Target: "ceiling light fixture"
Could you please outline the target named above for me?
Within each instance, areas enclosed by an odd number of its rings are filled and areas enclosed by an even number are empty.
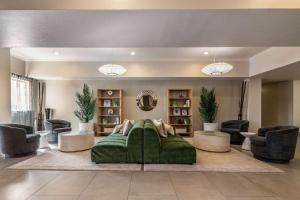
[[[115,76],[119,76],[127,72],[127,69],[121,65],[117,64],[105,64],[101,66],[98,69],[99,72],[107,76],[111,76],[111,77]],[[113,49],[111,49],[111,60],[113,60]]]
[[[122,65],[114,64],[107,64],[100,66],[98,69],[99,72],[104,74],[108,76],[118,76],[123,74],[127,71]]]
[[[231,64],[223,62],[216,62],[212,63],[208,65],[206,65],[203,69],[202,67],[202,72],[208,75],[214,75],[212,76],[221,75],[227,73],[233,69],[233,66]]]
[[[130,53],[133,57],[135,54],[135,52],[133,51]]]

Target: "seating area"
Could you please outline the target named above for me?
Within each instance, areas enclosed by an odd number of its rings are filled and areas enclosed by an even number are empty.
[[[240,0],[184,0],[161,1],[139,0],[88,0],[84,1],[58,0],[29,0],[23,1],[1,0],[0,11],[0,200],[222,200],[300,200],[300,105],[300,0],[274,0],[262,1]]]

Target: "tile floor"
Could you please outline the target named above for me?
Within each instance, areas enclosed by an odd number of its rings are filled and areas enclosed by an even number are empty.
[[[286,173],[231,173],[209,172],[116,172],[94,171],[58,171],[8,170],[6,167],[21,160],[22,159],[10,159],[8,160],[0,159],[0,200],[21,200],[25,199],[32,200],[118,200],[300,200],[300,149],[298,147],[295,160],[286,165],[274,164],[276,166],[286,171]]]

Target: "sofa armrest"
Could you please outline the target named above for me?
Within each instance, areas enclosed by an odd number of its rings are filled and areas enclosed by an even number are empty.
[[[240,134],[240,130],[239,129],[227,128],[221,128],[221,132],[223,132],[233,134]]]
[[[53,131],[53,124],[50,122],[46,120],[45,119],[44,124],[45,130],[49,131]]]
[[[226,121],[221,123],[221,127],[225,127],[223,128],[228,127],[229,127],[234,124],[233,123],[232,121]]]
[[[266,146],[267,142],[266,141],[266,137],[256,136],[254,136],[250,138],[252,144],[258,146]]]
[[[52,131],[55,131],[57,133],[67,132],[72,131],[72,128],[68,127],[64,127],[66,128],[57,128]]]
[[[41,134],[27,134],[26,136],[26,140],[28,143],[37,141],[38,139],[39,141],[40,135]]]

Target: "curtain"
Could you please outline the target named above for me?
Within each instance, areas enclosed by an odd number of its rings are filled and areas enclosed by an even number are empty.
[[[44,97],[40,101],[39,89],[39,85],[43,85],[45,88],[45,84],[41,81],[22,76],[14,74],[12,74],[11,83],[11,89],[12,119],[12,123],[27,125],[34,127],[37,130],[43,130],[43,127],[39,127],[38,117],[40,110],[40,106],[42,111],[44,104]],[[43,120],[43,116],[41,119]]]

